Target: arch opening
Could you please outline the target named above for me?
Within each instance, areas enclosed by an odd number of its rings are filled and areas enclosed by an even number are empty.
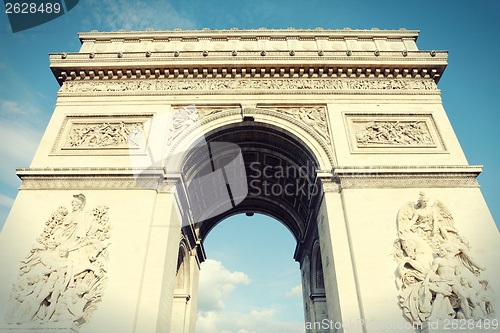
[[[251,217],[256,213],[269,216],[284,225],[291,233],[295,241],[295,250],[292,257],[300,264],[301,278],[301,294],[306,321],[317,321],[327,317],[327,305],[324,287],[323,270],[319,248],[317,224],[316,222],[323,192],[317,174],[320,169],[320,161],[310,148],[300,139],[282,128],[266,123],[254,121],[244,121],[224,125],[210,131],[205,135],[206,146],[199,149],[188,150],[181,165],[182,174],[187,188],[198,179],[224,168],[234,158],[235,152],[231,149],[225,151],[224,146],[215,144],[221,142],[233,144],[241,154],[244,165],[244,174],[232,173],[225,174],[223,186],[211,184],[197,193],[195,198],[191,197],[187,207],[198,214],[207,211],[214,211],[219,196],[225,192],[230,193],[233,188],[229,185],[234,178],[245,177],[248,193],[239,203],[209,218],[183,228],[185,234],[195,235],[199,243],[190,242],[191,246],[202,250],[196,253],[202,253],[200,263],[205,259],[204,243],[208,235],[220,222],[245,213]],[[197,288],[190,287],[196,293]]]
[[[217,225],[206,239],[205,246],[207,253],[207,260],[200,266],[200,276],[196,328],[196,332],[228,330],[235,332],[245,329],[249,331],[289,331],[304,321],[302,302],[301,276],[298,264],[291,259],[296,240],[275,219],[261,214],[255,214],[250,217],[242,213],[227,218]],[[218,323],[210,323],[210,319],[216,317]]]
[[[241,202],[213,217],[207,219],[198,225],[199,236],[202,241],[214,226],[227,217],[241,213],[260,213],[273,217],[285,225],[292,233],[296,241],[300,242],[304,236],[309,221],[315,219],[314,209],[318,206],[321,192],[321,184],[317,181],[318,160],[309,148],[295,136],[282,129],[270,124],[252,121],[229,124],[207,133],[206,140],[212,149],[207,149],[201,152],[194,150],[188,152],[182,165],[182,172],[187,183],[193,181],[227,165],[235,153],[225,151],[222,147],[219,152],[213,143],[223,142],[233,144],[239,147],[244,162],[245,174],[227,174],[230,183],[231,178],[246,177],[247,195]],[[212,209],[221,188],[214,186],[198,196],[195,203],[191,202],[191,209],[195,211],[204,211]]]

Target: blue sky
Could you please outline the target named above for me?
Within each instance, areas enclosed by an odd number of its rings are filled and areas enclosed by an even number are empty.
[[[354,29],[396,29],[403,28],[421,30],[417,44],[421,50],[449,50],[449,64],[438,86],[441,90],[445,109],[470,164],[484,164],[484,171],[479,180],[483,194],[498,225],[500,221],[500,179],[499,128],[500,118],[497,98],[499,91],[499,72],[498,57],[500,45],[497,34],[500,30],[500,2],[496,1],[335,1],[221,1],[95,0],[80,0],[79,4],[66,15],[40,26],[15,34],[11,32],[6,14],[0,14],[0,228],[5,221],[20,184],[13,168],[28,166],[54,109],[58,85],[49,68],[48,52],[78,52],[80,45],[76,32],[93,30],[106,31],[122,29],[139,30],[151,28],[156,30],[181,29],[274,28],[311,28],[340,29],[347,27]],[[226,331],[239,333],[252,332],[255,328],[245,328],[245,323],[266,322],[270,328],[296,318],[296,310],[301,311],[302,303],[300,297],[285,297],[299,282],[299,272],[293,258],[293,239],[287,230],[275,221],[266,220],[256,215],[252,224],[248,225],[247,217],[236,217],[224,222],[211,233],[207,240],[206,247],[211,271],[227,281],[232,291],[221,294],[226,310],[206,306],[205,322],[199,325],[223,325]],[[275,229],[274,247],[280,249],[280,256],[269,260],[289,263],[288,268],[262,270],[262,258],[269,254],[269,249],[262,246],[260,228],[263,222]],[[266,297],[260,302],[251,295],[271,295],[272,285],[267,285],[268,289],[257,289],[266,274],[276,277],[289,269],[295,272],[295,279],[288,279],[275,303]],[[248,259],[243,248],[256,256]],[[249,228],[245,234],[238,228]],[[239,312],[230,314],[227,309]]]

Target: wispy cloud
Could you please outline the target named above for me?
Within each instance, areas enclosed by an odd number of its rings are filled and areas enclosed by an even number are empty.
[[[298,297],[302,297],[302,288],[300,284],[291,289],[290,291],[286,292],[285,297],[287,298]]]
[[[156,0],[151,1],[143,0],[90,0],[87,4],[91,6],[93,15],[84,20],[84,24],[90,29],[95,29],[116,30],[122,29],[130,30],[163,29],[161,30],[178,28],[185,29],[191,29],[195,28],[195,24],[192,20],[182,17],[168,2]]]
[[[22,167],[28,167],[33,157],[42,136],[44,128],[40,128],[40,123],[44,123],[41,111],[28,102],[18,102],[10,100],[0,100],[0,154],[3,160],[0,166],[0,180],[12,186],[19,186],[19,180],[15,174],[15,168]]]
[[[0,102],[0,114],[2,118],[10,115],[14,115],[15,117],[19,117],[29,115],[32,122],[34,122],[33,117],[37,117],[42,114],[41,110],[34,106],[30,103],[25,101],[21,102],[10,100],[2,99]]]
[[[22,110],[18,103],[14,101],[8,100],[1,100],[0,105],[0,109],[4,112],[13,114],[17,114],[22,113]]]

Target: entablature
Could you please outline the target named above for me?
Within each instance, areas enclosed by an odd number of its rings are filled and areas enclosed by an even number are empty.
[[[447,51],[419,51],[415,43],[419,31],[397,30],[260,30],[251,30],[146,31],[142,32],[101,32],[79,33],[83,44],[80,52],[50,54],[51,69],[61,85],[66,80],[140,78],[180,78],[285,77],[381,77],[433,78],[436,83],[447,66]]]

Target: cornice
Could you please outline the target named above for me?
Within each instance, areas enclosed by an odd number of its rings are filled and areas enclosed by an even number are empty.
[[[471,175],[457,174],[435,175],[408,174],[403,176],[399,175],[380,175],[377,177],[358,177],[340,178],[339,182],[341,189],[346,189],[361,190],[371,188],[456,188],[478,188],[479,185],[475,176]]]
[[[23,180],[19,190],[56,190],[61,189],[74,190],[78,189],[95,190],[149,190],[151,189],[171,193],[172,184],[177,183],[178,177],[173,176],[166,179],[162,168],[151,168],[147,169],[129,168],[25,168],[21,169],[17,169],[17,176]]]
[[[268,51],[264,57],[259,51],[242,51],[233,56],[231,51],[208,52],[204,57],[203,52],[187,51],[171,51],[123,52],[92,53],[51,54],[50,58],[52,71],[60,84],[67,80],[146,78],[205,78],[220,77],[224,78],[253,77],[395,77],[432,78],[437,84],[447,65],[447,52],[435,52],[433,56],[427,51],[408,51],[405,57],[402,52],[390,51],[380,51],[378,55],[367,51],[350,51],[348,56],[345,51],[324,51],[320,56],[317,51],[295,51],[293,56],[287,51]]]
[[[408,173],[417,173],[415,172],[424,173],[470,173],[479,175],[482,171],[482,165],[424,165],[420,166],[416,165],[409,166],[389,165],[387,166],[338,166],[334,168],[334,173],[338,175],[349,174],[376,174],[399,173],[403,174]]]
[[[409,63],[419,62],[426,63],[446,63],[448,52],[444,51],[379,51],[376,55],[374,51],[358,50],[350,50],[350,54],[344,50],[294,50],[294,54],[290,54],[290,50],[267,50],[264,55],[261,50],[237,50],[235,55],[232,50],[208,51],[193,51],[173,50],[155,51],[146,51],[80,52],[70,53],[49,53],[52,67],[68,65],[76,66],[81,65],[89,66],[91,64],[98,66],[102,63],[114,62],[118,66],[122,63],[139,63],[145,66],[166,61],[186,65],[203,60],[204,64],[211,65],[223,64],[228,61],[235,64],[251,61],[255,64],[278,64],[283,61],[283,65],[313,61],[318,64],[324,63],[326,65],[347,63],[354,64],[362,62],[376,64]]]

